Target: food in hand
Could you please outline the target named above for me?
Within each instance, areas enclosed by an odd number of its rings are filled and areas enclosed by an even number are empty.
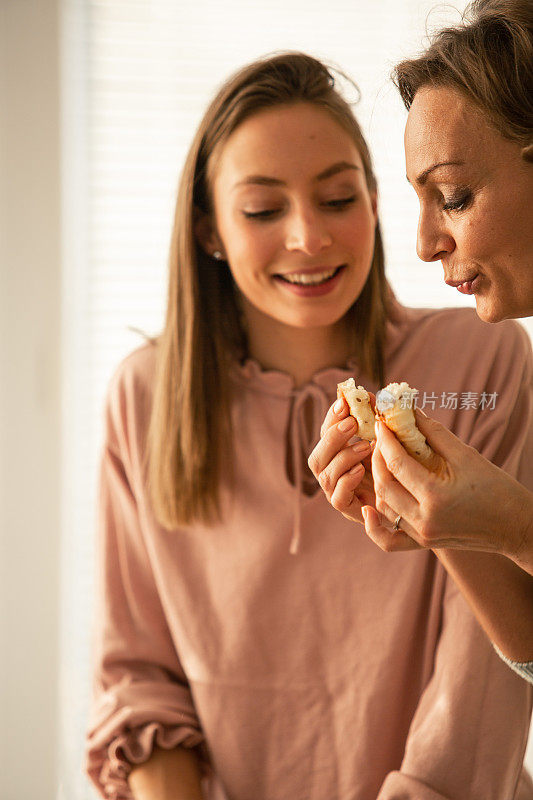
[[[442,458],[432,450],[421,431],[417,428],[414,413],[414,398],[417,393],[417,389],[412,389],[406,382],[390,384],[376,394],[376,418],[384,422],[387,426],[396,436],[410,455],[430,471],[437,472],[442,468]]]
[[[417,426],[414,413],[414,401],[417,390],[410,387],[408,383],[391,383],[377,393],[375,412],[371,404],[369,393],[361,386],[357,386],[353,377],[337,385],[337,396],[345,399],[349,407],[350,413],[358,423],[357,435],[361,438],[370,441],[375,440],[375,419],[381,420],[393,432],[409,454],[417,461],[430,471],[437,473],[443,469],[444,462],[441,456],[434,452]]]
[[[343,397],[346,401],[349,407],[351,416],[355,418],[358,424],[357,436],[363,439],[370,441],[375,440],[375,419],[374,412],[371,405],[369,393],[362,386],[356,386],[354,378],[350,378],[345,381],[338,384],[337,389],[337,398]]]

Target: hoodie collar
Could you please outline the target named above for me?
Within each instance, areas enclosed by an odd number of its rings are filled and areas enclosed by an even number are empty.
[[[290,458],[294,471],[293,506],[293,523],[289,551],[293,556],[299,552],[302,535],[302,502],[304,498],[304,482],[303,459],[308,457],[320,436],[320,429],[325,416],[336,396],[336,385],[351,376],[358,376],[358,369],[355,359],[349,359],[345,367],[329,367],[316,372],[307,383],[296,388],[292,376],[278,370],[264,370],[255,359],[248,358],[241,364],[234,364],[233,375],[237,382],[245,385],[247,389],[280,398],[285,398],[290,402],[289,419],[289,438]],[[305,408],[310,401],[312,410],[312,424],[310,431],[306,425]]]

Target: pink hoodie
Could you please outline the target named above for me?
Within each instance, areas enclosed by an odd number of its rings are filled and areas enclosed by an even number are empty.
[[[127,783],[130,765],[148,759],[154,740],[160,747],[196,747],[204,763],[206,798],[231,800],[505,800],[533,798],[533,786],[520,775],[529,726],[532,688],[499,659],[455,586],[431,551],[385,554],[365,536],[363,528],[336,513],[317,486],[312,497],[301,491],[304,470],[297,468],[293,483],[287,475],[287,459],[300,466],[318,439],[320,425],[340,381],[351,375],[373,392],[380,388],[358,371],[356,363],[321,371],[306,385],[296,390],[289,375],[263,370],[253,360],[235,368],[236,399],[234,403],[236,491],[223,487],[223,524],[166,531],[155,522],[145,488],[143,464],[153,382],[155,347],[149,344],[126,358],[113,377],[108,396],[99,514],[99,582],[94,701],[88,745],[88,772],[101,793],[115,800],[131,797]],[[485,326],[471,310],[412,310],[399,308],[397,321],[389,324],[386,382],[405,380],[433,399],[424,410],[533,489],[533,367],[529,338],[515,322]],[[312,403],[315,423],[311,440],[304,435],[304,404]]]

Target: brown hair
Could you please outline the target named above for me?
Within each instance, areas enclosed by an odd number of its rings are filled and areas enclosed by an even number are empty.
[[[201,122],[186,159],[179,186],[170,253],[170,271],[166,323],[157,345],[157,365],[153,406],[148,439],[148,480],[154,511],[160,523],[169,528],[198,521],[211,522],[220,517],[219,490],[222,475],[230,474],[232,442],[230,418],[231,393],[228,366],[233,359],[243,359],[247,352],[245,334],[241,325],[236,293],[229,267],[206,254],[196,240],[193,227],[198,214],[211,212],[209,174],[213,155],[243,121],[261,109],[300,102],[312,103],[328,111],[352,137],[361,155],[368,189],[376,190],[369,151],[349,104],[339,95],[332,72],[318,60],[301,53],[287,53],[258,60],[240,70],[221,87]],[[383,353],[389,289],[385,279],[383,245],[377,224],[372,268],[360,296],[349,311],[361,370],[383,383]]]
[[[445,86],[459,90],[487,115],[502,136],[517,141],[526,147],[532,143],[533,123],[533,0],[475,0],[465,8],[460,25],[444,28],[433,37],[428,48],[419,57],[402,61],[395,67],[392,77],[408,110],[415,95],[423,85]]]

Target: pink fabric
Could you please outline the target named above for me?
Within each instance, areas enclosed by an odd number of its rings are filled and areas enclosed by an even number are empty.
[[[289,376],[273,371],[263,372],[253,360],[234,368],[236,398],[234,403],[236,491],[223,487],[224,523],[214,526],[166,531],[156,524],[145,491],[143,464],[153,382],[155,347],[149,344],[129,356],[118,369],[109,388],[101,479],[99,526],[99,578],[94,703],[88,743],[88,772],[102,794],[115,800],[130,798],[126,779],[132,764],[148,759],[154,740],[162,747],[196,746],[205,766],[207,797],[224,800],[532,800],[531,784],[518,791],[530,716],[532,687],[515,675],[497,656],[454,585],[431,552],[384,554],[364,535],[363,528],[333,511],[319,489],[310,497],[291,484],[286,471],[287,447],[308,454],[317,439],[325,410],[335,398],[336,384],[351,374],[373,392],[380,388],[358,371],[356,363],[319,372],[308,385],[295,391]],[[533,440],[532,357],[528,337],[517,324],[483,325],[471,310],[402,310],[389,329],[386,382],[406,380],[423,393],[498,393],[495,410],[424,409],[533,488]],[[312,441],[305,441],[301,414],[306,403],[313,403],[315,428]]]

